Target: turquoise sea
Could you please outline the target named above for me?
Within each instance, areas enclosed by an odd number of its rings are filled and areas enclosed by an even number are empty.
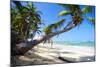
[[[58,45],[62,44],[60,45],[65,45],[78,46],[82,46],[91,47],[95,47],[95,42],[93,41],[81,42],[77,42],[65,41],[55,41],[54,44],[60,44]]]

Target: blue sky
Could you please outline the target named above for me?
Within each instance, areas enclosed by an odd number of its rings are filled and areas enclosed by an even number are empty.
[[[95,37],[95,29],[93,25],[89,24],[89,21],[87,21],[86,18],[80,26],[73,29],[68,32],[66,32],[62,34],[57,37],[58,36],[52,38],[54,39],[52,40],[57,41],[94,41]],[[38,3],[34,3],[38,10],[42,12],[43,14],[41,16],[42,20],[43,18],[43,23],[45,23],[45,27],[46,26],[53,23],[58,21],[63,18],[66,18],[67,21],[66,22],[70,21],[70,17],[64,16],[66,17],[58,17],[58,13],[62,11],[63,10],[65,10],[63,7],[58,5],[54,3],[44,3],[36,2]],[[95,17],[95,7],[91,7],[93,8],[93,10],[92,14],[87,14],[87,16],[94,17]],[[84,6],[80,6],[81,8]]]

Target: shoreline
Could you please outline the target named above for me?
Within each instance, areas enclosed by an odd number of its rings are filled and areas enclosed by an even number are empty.
[[[43,46],[48,48],[48,49],[52,48],[59,49],[62,51],[66,51],[69,52],[67,51],[76,52],[74,51],[79,52],[83,52],[81,53],[86,52],[89,54],[92,53],[90,54],[95,55],[95,47],[83,46],[70,45],[65,45],[57,44],[53,44],[51,47],[51,45],[47,43],[43,45],[42,43],[37,46],[42,46],[43,48]]]
[[[70,61],[74,61],[74,62],[87,62],[88,61],[88,62],[90,61],[91,62],[91,61],[95,61],[95,48],[94,47],[86,47],[86,46],[83,47],[83,46],[72,46],[72,45],[65,46],[65,45],[54,44],[54,45],[52,45],[52,47],[49,46],[49,47],[47,47],[49,45],[45,46],[46,48],[45,49],[49,49],[49,53],[52,53],[52,52],[50,52],[50,51],[55,51],[51,49],[57,49],[56,52],[58,52],[58,55],[57,55],[58,57],[62,57],[62,58]],[[43,47],[43,44],[40,44],[39,46],[42,46]],[[43,49],[44,49],[44,48]]]

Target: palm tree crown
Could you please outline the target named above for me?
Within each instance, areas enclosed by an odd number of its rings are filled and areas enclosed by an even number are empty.
[[[17,32],[19,37],[22,39],[24,39],[24,40],[28,38],[29,34],[30,30],[31,32],[32,30],[34,35],[36,32],[40,32],[39,27],[40,23],[41,25],[41,19],[39,10],[38,12],[35,6],[34,6],[32,2],[27,2],[25,6],[21,3],[23,2],[16,1],[13,1],[13,3],[15,6],[16,7],[12,6],[11,11],[11,16],[12,14],[11,18],[12,16],[11,21],[12,21],[11,24],[12,29]]]

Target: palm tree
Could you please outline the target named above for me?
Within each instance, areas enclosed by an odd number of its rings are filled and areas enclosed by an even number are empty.
[[[38,29],[41,28],[39,26],[41,23],[41,19],[39,10],[38,12],[35,6],[34,6],[32,2],[27,2],[25,6],[21,3],[23,2],[18,1],[14,1],[11,3],[15,5],[16,6],[11,6],[11,36],[12,34],[11,38],[12,42],[11,40],[12,46],[12,53],[14,48],[15,50],[16,46],[15,44],[18,43],[23,42],[27,42],[27,38],[28,39],[30,34],[28,33],[31,31],[32,31],[34,35],[39,32],[42,32]],[[33,38],[33,35],[32,36]]]
[[[38,25],[41,24],[41,20],[39,19],[41,19],[39,14],[37,10],[36,12],[36,9],[32,3],[30,2],[28,2],[26,6],[24,6],[18,1],[13,1],[13,3],[17,6],[14,8],[12,8],[11,12],[12,10],[11,14],[12,12],[12,28],[17,31],[20,35],[21,37],[22,35],[22,39],[25,40],[27,39],[29,35],[29,31],[32,30],[33,30],[35,34],[38,30],[39,32],[38,28],[39,29]]]
[[[78,5],[68,5],[62,4],[64,5],[59,5],[65,8],[65,10],[61,11],[59,14],[59,16],[66,16],[66,18],[68,14],[69,15],[71,16],[71,21],[70,22],[66,22],[66,19],[65,18],[60,20],[61,21],[56,22],[53,24],[51,24],[44,28],[44,33],[46,34],[42,36],[41,39],[34,40],[30,43],[34,46],[32,46],[27,50],[22,53],[29,51],[28,50],[30,49],[42,42],[46,42],[48,39],[50,41],[51,38],[60,34],[67,32],[76,27],[80,25],[84,19],[86,19],[93,23],[94,25],[95,23],[95,19],[93,18],[89,18],[91,17],[86,16],[86,14],[91,13],[92,13],[92,9],[91,6],[84,6],[84,7],[82,10],[81,7]],[[30,22],[35,23],[33,25],[33,30],[34,28],[35,26],[35,29],[37,29],[39,28],[37,28],[38,24],[41,24],[36,21],[38,20],[34,21],[36,19],[32,20],[34,19],[30,20]],[[25,28],[28,28],[28,29],[25,29],[25,30],[24,34],[26,31],[30,31],[29,30],[28,25],[30,26],[32,24],[30,23],[30,25],[29,22],[26,26],[25,22],[26,22],[24,18],[23,22],[23,26],[25,24],[26,27]],[[22,18],[26,17],[23,15],[26,13],[21,12],[24,10],[20,9],[21,7],[22,8],[21,4],[19,8],[18,5],[19,4],[15,3],[20,11],[21,15],[22,13]],[[29,10],[29,12],[27,14],[29,15],[28,18],[31,19],[31,13],[35,11],[30,12],[32,11]],[[35,18],[37,16],[40,17],[38,15],[34,15],[32,14]],[[31,9],[32,10],[35,8],[31,8]],[[34,5],[30,6],[32,7]],[[62,25],[66,24],[65,25],[65,26]],[[22,49],[21,47],[20,50]],[[36,14],[35,12],[34,14]],[[35,30],[34,30],[35,31],[37,30]],[[26,37],[26,34],[25,35]]]
[[[62,11],[59,13],[59,16],[66,16],[66,18],[69,14],[71,16],[72,20],[70,22],[66,22],[65,19],[61,19],[59,22],[52,24],[48,26],[44,29],[45,35],[46,35],[45,38],[47,40],[53,37],[54,36],[58,35],[71,30],[72,29],[80,25],[84,19],[86,19],[90,21],[90,23],[95,24],[95,19],[87,16],[85,15],[89,13],[91,14],[92,12],[92,7],[90,6],[85,6],[81,9],[82,8],[78,5],[70,5],[62,4],[64,5],[60,4],[62,6],[66,9]],[[61,26],[65,24],[67,26],[63,27],[65,26]],[[64,28],[61,28],[62,27]]]

